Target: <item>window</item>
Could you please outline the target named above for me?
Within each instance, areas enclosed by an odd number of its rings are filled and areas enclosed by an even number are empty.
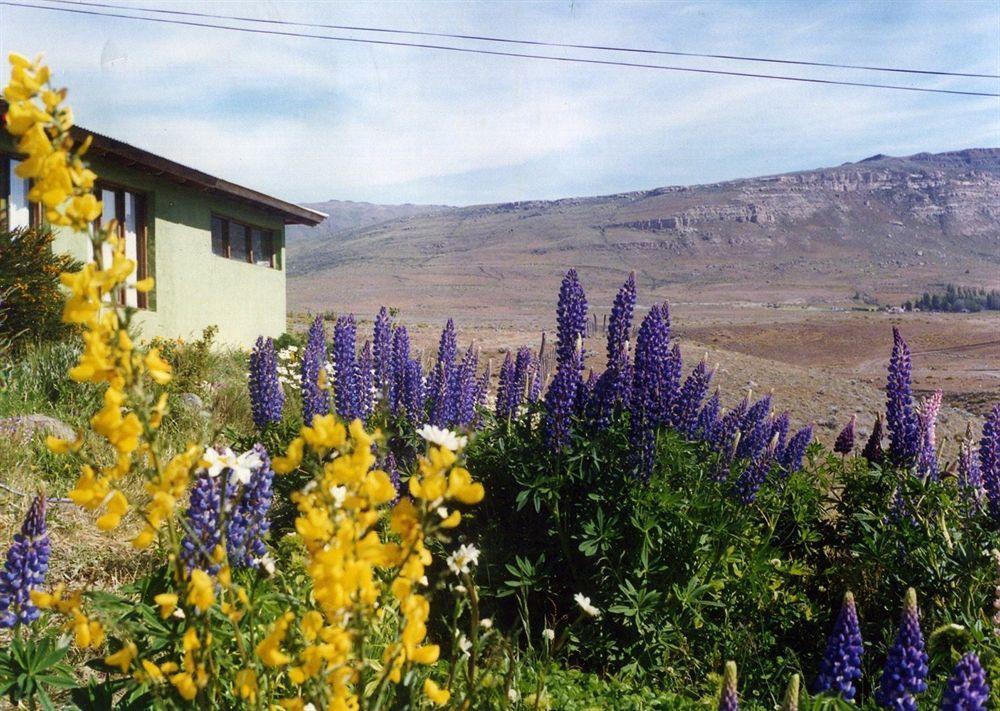
[[[30,181],[17,176],[15,170],[20,163],[15,159],[0,155],[0,228],[13,230],[19,228],[26,228],[37,224],[37,209],[28,202],[28,194],[30,190]]]
[[[104,225],[113,220],[117,220],[118,234],[124,242],[126,257],[135,261],[137,269],[127,278],[124,296],[124,305],[140,308],[148,308],[147,294],[138,292],[134,286],[136,281],[144,279],[148,276],[147,254],[147,236],[145,200],[143,196],[123,188],[101,185],[99,189],[103,210],[101,221]],[[102,257],[107,261],[112,257],[109,245],[104,245]]]
[[[218,216],[213,216],[211,230],[211,246],[213,254],[219,256],[270,268],[278,268],[275,252],[275,235],[273,231],[251,226],[241,222]]]

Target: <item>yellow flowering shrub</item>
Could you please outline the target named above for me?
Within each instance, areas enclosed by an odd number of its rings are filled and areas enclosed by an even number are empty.
[[[447,681],[409,674],[415,667],[437,663],[441,648],[427,639],[431,605],[427,593],[432,541],[444,542],[462,520],[459,508],[481,502],[485,492],[463,466],[463,454],[431,443],[408,482],[410,497],[399,498],[389,475],[375,467],[377,439],[357,421],[346,425],[331,416],[316,416],[272,463],[278,475],[295,471],[308,482],[291,497],[297,511],[294,526],[305,584],[273,585],[258,571],[232,570],[224,539],[204,556],[211,564],[186,565],[181,551],[187,524],[177,511],[188,500],[197,473],[217,454],[198,441],[171,453],[158,435],[167,411],[172,368],[157,349],[137,345],[131,324],[134,311],[119,296],[135,266],[116,236],[115,224],[95,226],[102,209],[94,194],[95,176],[83,160],[89,142],[75,143],[65,91],[52,88],[50,70],[39,61],[11,55],[11,82],[3,92],[10,104],[7,126],[25,157],[18,174],[32,180],[31,199],[42,204],[48,221],[89,235],[95,261],[61,277],[67,294],[62,320],[79,326],[84,349],[68,376],[74,381],[104,386],[102,406],[89,417],[90,432],[71,441],[49,437],[49,449],[79,460],[79,476],[68,497],[95,516],[95,527],[110,534],[127,525],[135,548],[155,547],[164,557],[163,588],[122,616],[88,613],[92,595],[82,590],[32,591],[33,603],[61,618],[80,648],[107,649],[103,663],[143,693],[172,702],[263,708],[377,709],[392,703],[392,688],[403,683],[422,690],[422,702],[441,706],[455,699]],[[145,279],[136,288],[150,290],[153,280]]]

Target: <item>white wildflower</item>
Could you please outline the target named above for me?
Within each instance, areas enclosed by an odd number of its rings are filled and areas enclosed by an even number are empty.
[[[469,656],[472,648],[472,644],[470,640],[463,634],[461,634],[458,642],[458,646],[463,656]]]
[[[209,477],[215,478],[227,469],[231,470],[231,476],[240,483],[244,485],[248,483],[255,469],[259,469],[262,463],[260,457],[253,449],[237,456],[228,448],[224,448],[220,451],[210,447],[205,450],[203,460],[206,464],[206,471]]]
[[[457,575],[469,573],[470,566],[477,564],[480,552],[475,546],[464,544],[448,557],[447,561],[448,567]]]
[[[479,623],[481,627],[488,630],[492,628],[493,623],[491,618],[483,618]]]
[[[343,505],[348,493],[346,486],[340,485],[338,486],[334,486],[330,488],[330,494],[336,507],[340,509]]]
[[[520,694],[519,694],[518,690],[512,687],[512,688],[508,689],[507,695],[510,702],[517,703],[520,698]]]
[[[426,423],[424,426],[417,430],[417,434],[425,440],[432,443],[448,449],[452,451],[458,451],[466,446],[468,439],[466,436],[461,436],[450,430],[437,427]]]
[[[590,598],[585,596],[581,593],[577,593],[574,597],[575,601],[586,615],[593,617],[599,617],[601,613],[599,609],[591,604]]]

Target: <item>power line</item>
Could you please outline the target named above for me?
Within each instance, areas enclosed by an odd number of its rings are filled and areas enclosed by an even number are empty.
[[[185,20],[138,16],[107,12],[100,12],[78,8],[46,6],[8,0],[0,0],[1,5],[102,17],[108,17],[174,25],[226,30],[252,34],[313,39],[384,46],[409,47],[470,54],[541,60],[555,62],[651,69],[700,74],[776,80],[826,85],[835,85],[926,93],[989,97],[1000,97],[1000,93],[939,89],[910,86],[755,73],[598,59],[501,51],[434,44],[324,35],[206,23]]]
[[[80,0],[46,0],[53,3],[171,15],[300,27],[455,39],[568,49],[577,49],[714,59],[832,68],[941,76],[1000,79],[1000,74],[985,74],[867,65],[849,64],[722,54],[705,53],[658,49],[551,42],[500,37],[363,26],[328,24],[293,21],[155,8],[148,8]]]

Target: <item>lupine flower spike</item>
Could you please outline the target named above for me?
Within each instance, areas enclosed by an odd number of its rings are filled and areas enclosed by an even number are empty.
[[[863,651],[862,638],[854,598],[850,591],[844,594],[843,604],[827,642],[825,653],[820,665],[820,672],[816,684],[816,692],[830,692],[838,695],[849,701],[853,700],[857,692],[855,683],[861,676],[861,659]]]
[[[871,433],[862,451],[862,457],[867,460],[870,464],[881,466],[885,460],[885,455],[882,447],[883,431],[883,422],[881,416],[877,414]]]
[[[994,407],[983,426],[979,450],[980,475],[986,492],[991,515],[994,521],[1000,521],[1000,403]]]
[[[39,617],[39,611],[30,598],[30,592],[43,584],[48,567],[50,547],[46,526],[46,500],[44,494],[37,494],[23,522],[19,533],[14,536],[13,544],[8,550],[3,568],[0,572],[0,628],[11,628],[19,624],[29,624]]]
[[[927,690],[928,661],[921,629],[915,589],[911,588],[906,593],[905,602],[896,639],[889,651],[876,695],[876,701],[881,707],[898,711],[917,711],[917,703],[914,696]]]
[[[329,399],[326,387],[326,374],[325,370],[326,356],[326,339],[323,321],[321,316],[317,316],[310,328],[308,333],[307,342],[301,364],[301,382],[303,417],[303,423],[307,426],[311,424],[314,416],[329,414]]]
[[[978,657],[975,653],[969,652],[959,660],[946,683],[939,711],[986,711],[990,688],[986,680],[986,675]]]
[[[737,670],[735,661],[727,661],[725,667],[724,679],[719,699],[718,711],[739,711],[739,704],[737,684]]]
[[[249,369],[249,387],[252,416],[255,424],[260,431],[268,425],[281,420],[285,397],[278,379],[277,360],[273,339],[258,338],[250,356]]]
[[[895,326],[893,332],[894,343],[889,365],[886,393],[886,422],[890,437],[889,459],[899,466],[910,466],[915,463],[920,447],[919,423],[913,404],[911,380],[911,360],[909,347]]]
[[[837,437],[834,446],[834,452],[838,453],[844,456],[850,455],[854,449],[855,437],[856,415],[852,415],[850,420]]]

